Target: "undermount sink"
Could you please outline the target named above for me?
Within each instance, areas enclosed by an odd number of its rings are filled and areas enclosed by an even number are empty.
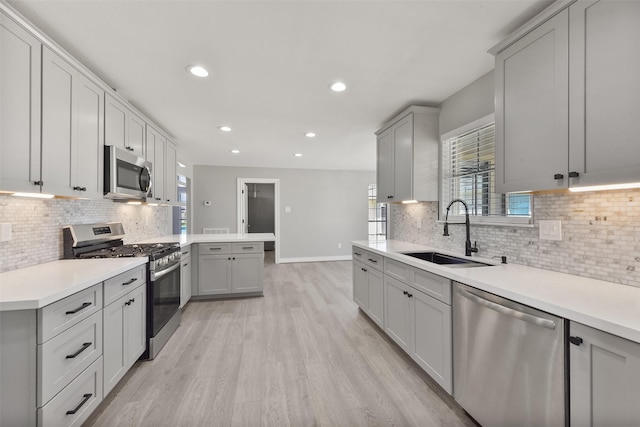
[[[494,264],[490,264],[454,256],[430,251],[425,252],[418,252],[402,253],[405,255],[420,259],[429,262],[453,268],[465,268],[476,267],[491,266]]]

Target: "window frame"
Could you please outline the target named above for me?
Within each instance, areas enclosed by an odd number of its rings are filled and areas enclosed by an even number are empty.
[[[445,180],[449,179],[444,176],[444,158],[446,153],[444,151],[445,142],[450,139],[455,138],[495,122],[495,114],[490,114],[485,116],[443,134],[440,137],[439,179],[440,183],[439,190],[439,195],[440,205],[438,211],[439,218],[438,222],[444,223],[446,212],[446,208],[449,202],[448,196],[445,204]],[[530,195],[530,202],[531,216],[501,216],[497,215],[487,216],[469,215],[470,223],[499,226],[528,227],[533,227],[534,222],[534,198],[532,193],[521,193]],[[466,221],[464,215],[458,215],[450,214],[448,218],[448,223],[456,223]],[[519,193],[509,193],[512,194],[521,194]]]

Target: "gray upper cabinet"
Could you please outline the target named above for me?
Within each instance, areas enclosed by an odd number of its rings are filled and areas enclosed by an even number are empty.
[[[112,96],[107,94],[105,104],[105,144],[115,146],[124,149],[140,157],[144,157],[144,151],[146,127],[144,120],[137,115],[124,104]]]
[[[400,202],[405,200],[438,201],[438,178],[439,144],[438,124],[439,108],[425,107],[412,106],[391,120],[377,133],[377,202]]]
[[[165,153],[166,139],[162,134],[151,126],[147,125],[146,130],[146,160],[152,163],[152,183],[151,192],[149,198],[156,201],[161,202],[165,200],[165,170],[164,166],[165,162]]]
[[[496,86],[496,191],[503,192],[567,188],[568,152],[567,148],[568,124],[568,11],[565,10],[504,50],[497,55],[495,72]]]
[[[64,196],[78,196],[100,198],[103,193],[103,120],[104,92],[66,61],[45,46],[42,57],[42,154],[41,171],[43,192]]]
[[[616,427],[640,425],[640,350],[640,344],[574,322],[570,323],[570,410],[571,426],[601,426]]]
[[[580,173],[576,184],[583,185],[609,184],[640,181],[640,146],[637,126],[640,119],[640,89],[638,82],[640,71],[640,1],[579,1],[570,7],[569,38],[570,88],[569,171]]]
[[[496,53],[496,190],[500,192],[549,190],[575,187],[640,181],[640,148],[634,127],[640,117],[640,94],[637,89],[637,77],[640,73],[640,49],[636,46],[640,35],[640,2],[578,1],[567,7],[565,3],[557,3],[525,26],[531,31],[520,30],[509,40],[504,41],[489,52]]]
[[[0,11],[0,124],[0,190],[9,191],[34,192],[40,191],[40,116],[41,94],[40,84],[41,76],[41,55],[42,45],[35,37],[7,16],[4,12]]]

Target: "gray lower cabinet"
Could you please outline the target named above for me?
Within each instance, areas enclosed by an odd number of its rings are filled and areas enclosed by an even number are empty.
[[[197,296],[211,296],[231,294],[258,293],[263,292],[264,260],[263,242],[249,242],[241,243],[199,244],[198,265]]]
[[[146,286],[142,281],[137,287],[105,307],[103,311],[104,323],[104,378],[103,391],[105,397],[121,379],[146,349]]]
[[[449,394],[453,392],[451,280],[385,257],[379,259],[377,254],[371,254],[359,248],[354,248],[353,274],[354,300],[374,321],[383,327],[386,334],[398,345]],[[381,304],[384,322],[379,323],[372,314],[372,290],[376,288],[378,281],[381,285]],[[375,261],[375,265],[382,265],[384,272],[378,271],[365,264],[370,259]]]
[[[353,299],[359,306],[376,324],[382,328],[384,327],[384,304],[383,273],[361,262],[354,260],[353,265]]]
[[[570,412],[571,426],[605,426],[609,427],[624,426],[640,426],[640,344],[607,333],[575,322],[570,322]]]
[[[180,307],[183,308],[191,298],[192,288],[192,273],[191,250],[189,246],[182,249],[181,268],[181,286]]]
[[[147,268],[142,265],[71,295],[39,309],[8,311],[0,312],[0,408],[0,426],[80,426],[100,404],[104,397],[146,349],[146,287],[144,277]]]

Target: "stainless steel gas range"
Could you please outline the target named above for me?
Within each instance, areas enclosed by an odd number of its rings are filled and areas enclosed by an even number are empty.
[[[147,315],[146,319],[147,339],[147,348],[141,359],[153,359],[159,352],[180,324],[181,319],[180,302],[180,261],[181,255],[179,243],[133,244],[123,244],[124,229],[121,223],[98,223],[65,226],[63,232],[64,258],[98,258],[131,257],[145,256],[149,258],[147,265]]]

